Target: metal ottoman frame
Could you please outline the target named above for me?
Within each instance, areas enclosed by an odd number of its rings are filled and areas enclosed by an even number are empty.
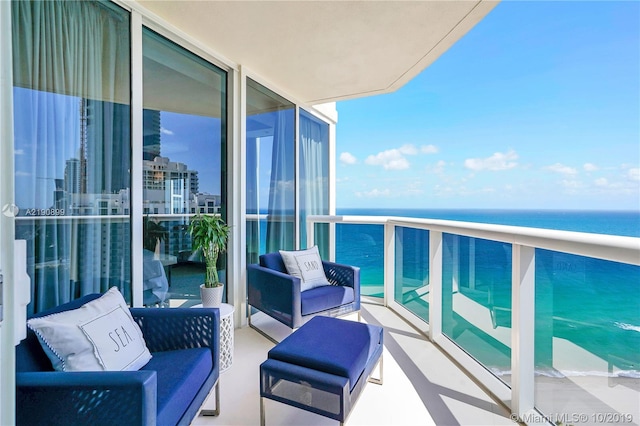
[[[329,317],[315,317],[269,351],[268,359],[260,365],[260,424],[264,426],[266,421],[265,398],[276,401],[337,420],[343,425],[368,381],[381,385],[383,381],[383,327]],[[379,379],[372,377],[373,370],[378,366]]]

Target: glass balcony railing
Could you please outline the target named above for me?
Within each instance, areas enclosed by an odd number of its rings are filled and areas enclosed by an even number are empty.
[[[314,243],[313,229],[317,223],[329,223],[332,260],[361,267],[363,294],[377,297],[428,336],[526,423],[550,422],[555,424],[640,423],[640,255],[640,238],[439,220],[358,216],[313,216],[306,219],[310,245]]]

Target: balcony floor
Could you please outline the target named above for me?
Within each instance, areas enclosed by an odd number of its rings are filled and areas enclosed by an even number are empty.
[[[392,311],[379,305],[365,303],[361,308],[362,322],[383,325],[385,334],[384,367],[384,382],[382,386],[370,383],[366,386],[346,423],[348,425],[422,425],[513,425],[508,409],[497,403],[435,346]],[[245,425],[254,426],[259,424],[259,366],[266,358],[268,350],[274,346],[271,342],[249,327],[235,329],[234,364],[220,376],[221,402],[221,414],[217,417],[195,417],[192,425]],[[336,421],[266,399],[266,424],[271,426],[282,425],[337,425]],[[262,329],[270,329],[269,333],[279,339],[279,324],[269,320]],[[203,408],[214,409],[213,393],[204,404]],[[259,323],[261,319],[254,317],[254,324]],[[355,314],[345,318],[356,320]]]

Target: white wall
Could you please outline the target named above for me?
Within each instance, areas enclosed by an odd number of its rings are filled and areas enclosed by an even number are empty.
[[[14,157],[13,148],[12,77],[11,15],[11,2],[0,1],[0,212],[0,269],[3,275],[2,309],[3,319],[0,323],[0,425],[15,424],[15,358],[13,324],[11,320],[14,310],[13,301],[13,256],[14,220],[11,214],[12,210],[3,207],[13,205],[14,193],[13,165]]]

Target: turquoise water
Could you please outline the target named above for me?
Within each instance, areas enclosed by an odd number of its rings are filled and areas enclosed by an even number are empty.
[[[539,374],[551,376],[584,375],[603,375],[640,378],[640,267],[544,250],[536,249],[536,367]],[[470,312],[456,312],[449,305],[450,315],[445,317],[442,328],[451,338],[499,375],[510,373],[510,348],[492,334],[510,326],[511,288],[511,245],[477,239],[459,238],[445,235],[445,247],[457,256],[459,292],[492,314],[493,329],[486,331],[464,317]],[[501,224],[604,234],[640,237],[640,212],[461,210],[340,209],[338,215],[397,216]],[[383,273],[383,227],[379,225],[337,225],[336,261],[360,266],[364,294],[380,296]],[[402,277],[396,277],[396,299],[419,316],[428,319],[428,304],[416,296],[428,276],[428,231],[403,230]],[[569,342],[576,350],[576,356],[593,355],[606,363],[606,368],[589,366],[567,367],[559,373],[556,367],[562,363],[557,352],[557,339]],[[452,255],[445,249],[445,289],[452,293]],[[468,267],[472,256],[474,268]]]

